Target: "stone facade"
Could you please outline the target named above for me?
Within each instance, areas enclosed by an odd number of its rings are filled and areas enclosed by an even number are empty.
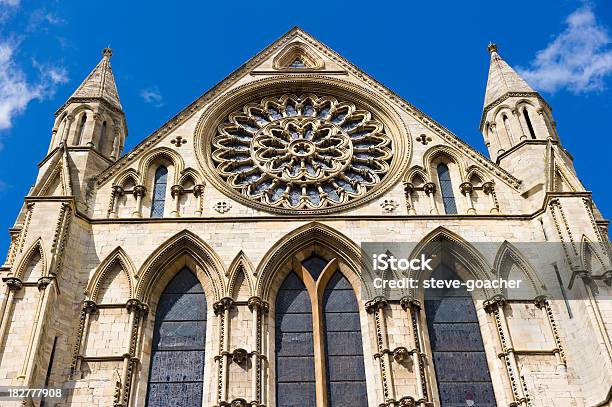
[[[364,286],[359,247],[362,242],[457,242],[466,251],[457,257],[459,277],[494,276],[506,270],[534,283],[530,295],[513,300],[492,292],[474,302],[497,404],[501,406],[612,406],[612,301],[612,251],[603,217],[580,182],[556,132],[549,105],[502,60],[494,46],[481,126],[492,159],[483,156],[442,126],[297,27],[269,46],[121,157],[127,127],[110,66],[111,50],[105,50],[101,62],[57,114],[50,149],[11,233],[11,246],[1,273],[4,285],[0,294],[0,386],[62,388],[67,396],[60,401],[46,399],[45,406],[145,406],[159,296],[173,276],[187,265],[205,290],[207,313],[202,406],[275,406],[275,299],[284,278],[313,253],[330,260],[328,269],[340,270],[354,288],[359,306],[368,406],[440,406],[422,292],[408,293],[401,301],[381,298]],[[250,146],[255,162],[246,171],[227,161],[241,154],[234,132],[244,123],[257,124],[258,105],[267,97],[306,119],[261,125]],[[557,242],[564,250],[564,260],[557,265],[539,263],[537,254],[521,253],[512,242]],[[273,156],[265,148],[289,155],[288,166],[319,161],[334,171],[306,171],[297,177],[261,163]],[[168,168],[162,217],[151,217],[158,167]],[[457,213],[449,212],[437,170],[442,163],[448,167]],[[324,355],[315,351],[318,407],[326,405]],[[284,143],[282,131],[322,133],[323,142]],[[335,99],[328,122],[309,116],[306,99],[320,112],[326,109],[321,95]],[[543,298],[541,287],[558,286],[561,279],[568,301]],[[254,167],[268,179],[269,194],[247,184]],[[504,242],[495,253],[480,253],[470,242]],[[361,148],[346,116],[350,116],[372,144]],[[24,400],[13,405],[41,405],[40,399]],[[336,127],[336,118],[350,129]]]

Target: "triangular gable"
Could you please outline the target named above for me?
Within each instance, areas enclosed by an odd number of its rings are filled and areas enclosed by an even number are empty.
[[[358,78],[377,90],[423,125],[438,135],[449,144],[459,149],[485,168],[491,171],[518,191],[521,181],[496,164],[417,108],[377,81],[334,51],[302,30],[298,27],[294,27],[280,38],[264,49],[160,127],[128,153],[114,163],[97,177],[97,183],[101,184],[122,168],[130,163],[151,147],[167,134],[200,111],[202,106],[219,95],[246,75],[260,72],[270,74],[269,70],[265,68],[267,59],[272,68],[274,56],[293,43],[299,43],[308,49],[324,58],[325,67],[321,74],[335,74],[347,72]]]

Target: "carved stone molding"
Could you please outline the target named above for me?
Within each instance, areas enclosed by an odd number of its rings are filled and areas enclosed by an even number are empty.
[[[352,102],[339,100],[331,96],[308,94],[297,95],[284,94],[277,96],[268,97],[247,104],[229,115],[227,121],[218,126],[217,134],[212,138],[212,158],[216,171],[236,198],[246,198],[245,202],[269,210],[281,209],[285,211],[299,210],[308,211],[339,207],[368,196],[368,192],[380,183],[389,171],[393,153],[390,137],[386,133],[383,124],[369,111],[358,108]]]
[[[216,316],[221,314],[226,310],[232,309],[234,305],[234,301],[232,298],[228,297],[224,297],[218,301],[213,304],[213,310]]]
[[[365,303],[365,308],[368,313],[372,313],[377,311],[378,310],[383,308],[388,305],[388,303],[387,299],[381,296],[373,298]]]
[[[428,195],[435,194],[436,190],[437,189],[435,184],[431,182],[427,182],[429,183],[424,184],[423,188],[424,192]]]
[[[8,286],[9,290],[14,292],[19,291],[22,287],[23,283],[22,282],[19,278],[15,277],[6,277],[2,279],[6,284]]]
[[[241,348],[237,348],[231,353],[232,361],[237,364],[241,365],[245,363],[249,354],[246,350]]]

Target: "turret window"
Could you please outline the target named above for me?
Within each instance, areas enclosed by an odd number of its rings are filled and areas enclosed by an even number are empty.
[[[441,194],[444,208],[446,214],[457,214],[457,211],[450,173],[448,166],[445,164],[440,164],[437,168],[438,177],[439,181]]]
[[[163,217],[164,211],[165,200],[167,185],[167,179],[168,171],[165,166],[161,166],[155,171],[153,194],[152,198],[151,213],[151,217]]]
[[[502,118],[503,120],[504,127],[508,136],[510,144],[512,144],[514,139],[513,134],[508,117],[504,114]]]
[[[535,131],[534,130],[528,111],[526,107],[523,108],[523,113],[529,132],[532,139],[536,139]]]
[[[101,128],[99,140],[98,147],[100,153],[104,154],[105,148],[106,148],[107,134],[107,123],[108,122],[104,121]]]
[[[79,124],[77,130],[77,136],[75,141],[75,145],[79,145],[82,143],[84,130],[87,119],[87,114],[83,113],[80,119]]]

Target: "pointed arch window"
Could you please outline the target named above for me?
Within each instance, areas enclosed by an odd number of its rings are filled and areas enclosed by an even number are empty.
[[[283,407],[317,406],[317,400],[327,400],[326,407],[332,407],[349,405],[354,407],[367,406],[367,394],[361,329],[357,299],[349,281],[337,268],[335,259],[330,262],[316,255],[312,255],[301,263],[299,270],[292,271],[282,284],[277,297],[275,311],[276,319],[275,348],[276,372],[276,406]],[[314,349],[320,349],[324,357],[314,359]]]
[[[107,123],[105,120],[102,124],[100,132],[99,141],[98,145],[100,153],[104,154],[106,146],[107,140]]]
[[[155,173],[154,179],[154,183],[151,207],[151,217],[163,217],[167,185],[167,179],[168,171],[165,166],[159,166]]]
[[[203,288],[196,277],[189,268],[185,267],[167,285],[160,298],[156,311],[146,403],[146,407],[189,406],[202,406],[203,378],[204,373],[207,306]]]
[[[85,126],[87,119],[87,114],[85,113],[84,112],[81,116],[77,130],[77,139],[76,137],[75,145],[79,145],[82,143]]]
[[[532,139],[536,139],[535,131],[534,130],[528,111],[526,107],[523,108],[523,113],[529,132]]]
[[[469,292],[465,288],[444,290],[425,290],[425,313],[433,361],[441,407],[464,405],[468,401],[472,401],[474,406],[497,406],[479,324],[473,300]],[[434,272],[431,277],[442,280],[460,280],[456,273],[448,267],[441,265]]]
[[[446,164],[443,163],[438,165],[437,171],[442,199],[443,204],[446,214],[457,214],[457,210],[449,168]]]

